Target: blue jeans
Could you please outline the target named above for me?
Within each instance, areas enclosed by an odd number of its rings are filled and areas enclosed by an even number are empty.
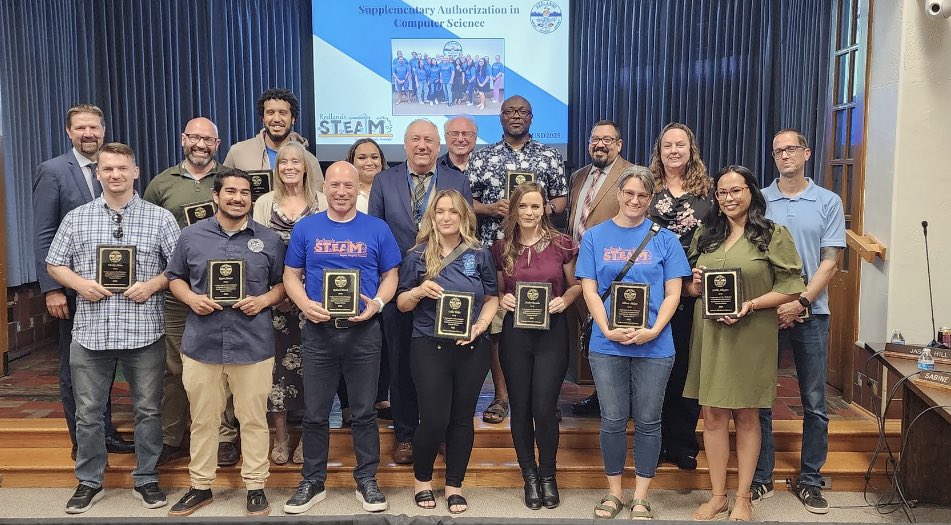
[[[375,477],[380,458],[379,434],[376,419],[375,401],[382,348],[382,334],[378,318],[374,318],[345,329],[334,328],[332,322],[318,323],[306,322],[302,330],[302,357],[305,412],[302,427],[304,462],[302,469],[303,479],[320,483],[326,482],[329,445],[329,418],[339,378],[342,374],[346,382],[352,417],[352,440],[357,463],[353,475],[358,484]]]
[[[158,481],[156,463],[162,449],[162,425],[160,411],[165,363],[165,339],[161,337],[155,342],[139,349],[94,351],[86,349],[73,340],[70,350],[70,364],[76,402],[76,422],[77,452],[75,474],[81,484],[96,488],[101,486],[107,459],[103,413],[115,375],[116,366],[120,363],[130,388],[134,412],[134,439],[137,464],[132,473],[133,485],[139,486]]]
[[[661,448],[661,423],[665,389],[674,361],[674,356],[663,358],[639,358],[609,355],[591,352],[588,357],[600,401],[601,415],[600,443],[606,475],[614,476],[623,474],[626,460],[626,427],[629,419],[633,418],[635,423],[634,446],[635,475],[647,478],[654,478]]]
[[[779,347],[781,352],[785,342],[792,346],[804,413],[801,455],[800,484],[821,487],[822,479],[820,471],[826,460],[828,449],[828,419],[825,400],[825,387],[827,372],[827,363],[829,324],[829,314],[814,314],[812,320],[779,331]],[[764,483],[772,481],[775,462],[775,448],[772,431],[772,409],[760,409],[760,415],[762,442],[754,482]]]
[[[423,103],[428,99],[429,93],[429,84],[425,81],[417,82],[416,90],[417,88],[417,99],[419,103]]]

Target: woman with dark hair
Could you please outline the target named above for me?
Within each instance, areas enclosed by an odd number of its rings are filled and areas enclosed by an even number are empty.
[[[477,84],[475,92],[479,95],[479,109],[485,109],[485,104],[486,94],[490,90],[489,77],[489,71],[485,59],[479,59],[476,75],[476,82]]]
[[[419,402],[419,425],[414,436],[413,457],[415,484],[415,502],[420,508],[433,509],[436,503],[432,487],[433,467],[440,443],[446,442],[445,494],[450,514],[459,514],[468,508],[461,492],[474,440],[473,415],[481,388],[490,366],[490,346],[487,333],[498,306],[495,265],[488,249],[483,248],[475,233],[476,217],[462,194],[455,190],[440,190],[431,200],[422,219],[416,245],[410,249],[401,266],[397,306],[401,312],[413,312],[413,327],[410,351],[410,364]],[[471,330],[467,340],[455,340],[436,335],[436,302],[444,292],[472,293]]]
[[[672,231],[679,239],[686,254],[695,230],[713,206],[712,180],[701,157],[693,131],[683,124],[671,123],[662,129],[653,146],[650,169],[654,177],[654,194],[649,210],[651,220]],[[662,419],[662,438],[661,461],[674,462],[680,469],[691,470],[696,469],[699,447],[696,437],[696,428],[700,410],[697,400],[683,397],[683,389],[686,378],[695,298],[684,295],[670,323],[676,352],[674,365],[666,389]]]
[[[730,452],[729,421],[732,416],[736,430],[738,485],[730,520],[749,521],[752,517],[750,488],[759,454],[760,440],[759,408],[771,408],[775,400],[778,359],[777,339],[778,335],[777,306],[795,300],[805,287],[801,276],[802,264],[789,231],[765,218],[766,203],[754,175],[747,168],[733,165],[722,169],[713,180],[718,207],[710,211],[690,245],[690,258],[695,262],[692,281],[687,286],[687,294],[699,298],[702,290],[701,280],[704,270],[727,268],[741,268],[743,306],[735,317],[704,319],[701,302],[697,303],[694,314],[693,336],[684,396],[697,399],[703,408],[704,428],[703,436],[713,496],[693,513],[693,519],[705,521],[724,518],[729,510],[726,488],[727,465]]]
[[[568,327],[564,313],[565,309],[577,299],[582,289],[574,277],[577,248],[569,237],[557,231],[545,211],[545,189],[537,183],[525,183],[515,189],[510,200],[509,210],[503,221],[504,239],[494,242],[492,249],[498,274],[500,306],[510,314],[505,314],[500,338],[499,357],[508,390],[511,410],[511,430],[518,461],[524,481],[524,503],[532,509],[557,507],[560,501],[555,475],[559,428],[555,412],[557,401],[568,364]],[[517,284],[521,282],[547,283],[551,285],[551,295],[546,306],[550,316],[548,330],[516,328],[514,322]],[[538,463],[535,456],[536,445],[538,449]]]
[[[428,70],[427,65],[421,57],[411,64],[413,71],[413,76],[416,88],[417,99],[417,103],[424,104],[427,102],[429,95],[429,91]]]
[[[437,61],[435,57],[432,57],[427,67],[429,84],[429,102],[430,106],[433,106],[435,101],[438,100],[438,95],[441,90],[441,86],[439,82],[440,76],[440,69]]]
[[[455,104],[462,104],[464,100],[466,87],[465,68],[462,58],[456,58],[454,62],[454,68],[452,80],[452,97]]]
[[[679,303],[683,279],[692,276],[687,259],[674,234],[645,217],[654,192],[653,177],[645,167],[633,166],[622,170],[616,194],[620,210],[614,217],[589,229],[582,238],[576,273],[581,282],[585,302],[594,322],[589,343],[589,362],[598,392],[601,412],[600,444],[609,491],[595,508],[596,518],[613,518],[624,509],[622,482],[627,452],[627,422],[634,418],[634,447],[635,485],[634,498],[630,503],[632,519],[650,519],[654,516],[648,500],[649,488],[656,471],[661,445],[661,414],[665,388],[674,360],[675,351],[669,323]],[[640,309],[646,314],[643,327],[615,326],[608,314],[615,306],[609,290],[618,282],[645,286],[646,303]],[[632,257],[636,260],[629,267],[628,262]]]
[[[377,142],[370,138],[362,138],[355,141],[348,151],[347,161],[357,168],[360,181],[360,191],[357,201],[357,210],[367,214],[369,194],[376,175],[388,167],[383,151]]]

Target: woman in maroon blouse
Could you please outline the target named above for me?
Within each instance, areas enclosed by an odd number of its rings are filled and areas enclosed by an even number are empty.
[[[498,274],[500,305],[506,312],[501,335],[499,356],[510,398],[512,436],[525,484],[525,505],[532,509],[557,507],[560,502],[555,476],[559,429],[555,413],[557,401],[568,364],[568,328],[563,311],[581,294],[581,288],[573,276],[578,249],[571,239],[555,229],[546,213],[543,187],[536,183],[524,183],[514,190],[507,215],[503,220],[504,237],[492,246]],[[514,327],[515,293],[518,282],[548,283],[552,286],[547,308],[551,318],[549,330]],[[535,457],[536,444],[538,449],[538,463]]]

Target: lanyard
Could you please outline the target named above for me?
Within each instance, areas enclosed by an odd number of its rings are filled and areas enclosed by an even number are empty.
[[[417,228],[418,231],[422,220],[422,216],[428,204],[431,195],[436,185],[436,181],[438,169],[434,166],[433,174],[428,187],[418,210],[411,210],[415,217]],[[408,165],[407,166],[407,181],[409,190],[411,209],[413,203],[414,189],[415,183],[412,174]]]

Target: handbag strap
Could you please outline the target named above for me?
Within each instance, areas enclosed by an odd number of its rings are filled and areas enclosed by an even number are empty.
[[[650,230],[640,244],[632,254],[623,268],[615,278],[613,281],[619,281],[624,277],[634,264],[637,258],[646,246],[647,243],[659,232],[661,227],[656,223],[652,223]],[[602,303],[609,297],[611,287],[609,286],[601,296]]]

